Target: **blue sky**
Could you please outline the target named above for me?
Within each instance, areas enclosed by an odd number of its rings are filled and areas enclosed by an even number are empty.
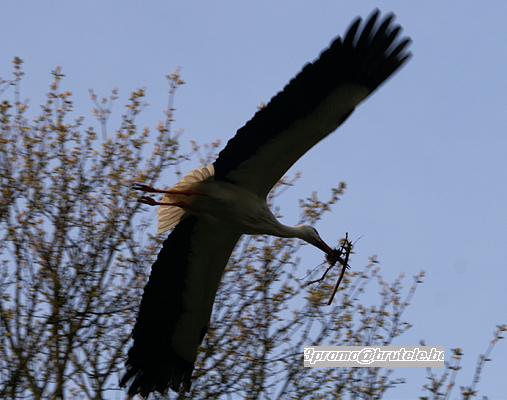
[[[348,188],[344,197],[317,227],[322,237],[331,244],[348,231],[351,238],[361,237],[351,264],[361,270],[371,254],[377,254],[384,277],[390,281],[405,271],[407,288],[413,275],[423,268],[427,273],[404,317],[415,326],[393,344],[416,345],[423,337],[428,345],[463,348],[465,357],[457,385],[470,384],[478,354],[485,351],[496,324],[507,323],[507,273],[505,251],[507,232],[507,99],[505,67],[507,63],[507,2],[498,1],[428,1],[424,2],[368,1],[209,1],[106,1],[67,2],[59,1],[29,2],[3,0],[0,15],[0,77],[10,77],[13,56],[25,59],[22,97],[29,97],[35,115],[51,80],[50,71],[59,64],[67,76],[62,87],[74,94],[76,115],[85,115],[85,125],[96,125],[90,111],[89,86],[100,96],[108,94],[113,87],[119,87],[120,100],[114,105],[117,116],[130,91],[146,85],[148,106],[138,123],[154,128],[168,102],[164,75],[180,65],[185,83],[176,95],[176,128],[185,128],[184,144],[191,138],[202,144],[221,138],[223,144],[252,116],[261,102],[267,102],[308,62],[314,60],[336,35],[341,35],[356,15],[368,16],[375,6],[384,12],[394,11],[406,34],[413,38],[413,58],[398,74],[356,110],[344,126],[305,155],[292,169],[304,173],[297,186],[278,199],[286,224],[298,222],[298,201],[315,190],[326,200],[331,186],[346,180]],[[506,397],[507,341],[499,341],[478,385],[480,393],[495,399]],[[406,376],[408,384],[389,392],[388,399],[417,398],[426,375],[422,368],[399,368],[395,376]],[[302,271],[320,259],[313,248],[302,251]],[[374,291],[365,297],[375,303],[379,295]],[[186,171],[196,166],[186,163]],[[113,115],[110,130],[115,127]]]

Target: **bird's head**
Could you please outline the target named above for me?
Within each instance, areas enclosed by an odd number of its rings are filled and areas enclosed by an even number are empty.
[[[333,257],[333,251],[320,237],[317,231],[314,227],[307,225],[296,225],[300,233],[300,238],[304,240],[308,243],[316,247],[325,252],[329,256]]]

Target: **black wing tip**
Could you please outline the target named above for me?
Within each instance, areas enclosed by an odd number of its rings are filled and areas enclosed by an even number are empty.
[[[121,387],[129,386],[128,393],[131,397],[138,394],[146,398],[150,393],[156,391],[163,393],[169,388],[177,392],[182,389],[189,391],[191,384],[191,378],[194,367],[193,363],[180,356],[172,346],[170,338],[174,331],[174,327],[183,307],[183,297],[182,292],[185,287],[187,268],[187,260],[190,253],[191,237],[198,219],[196,216],[189,216],[177,225],[173,232],[169,235],[152,267],[151,275],[144,291],[135,327],[132,334],[134,342],[128,353],[128,359],[125,365],[127,370],[120,382]]]
[[[338,37],[334,39],[328,49],[324,50],[316,61],[306,64],[300,73],[295,76],[283,90],[273,97],[267,106],[258,111],[246,125],[238,130],[237,134],[220,153],[214,164],[216,180],[230,181],[228,177],[229,172],[236,170],[243,161],[255,153],[271,138],[291,125],[295,120],[303,118],[309,114],[335,90],[341,86],[354,85],[365,87],[370,94],[407,62],[411,55],[407,48],[411,41],[408,37],[401,37],[402,27],[395,23],[395,15],[389,12],[382,17],[379,9],[374,9],[365,22],[360,16],[353,20],[342,39]],[[353,108],[345,113],[341,123],[352,112]]]
[[[128,395],[132,397],[138,394],[145,398],[147,398],[151,392],[158,392],[164,394],[169,388],[179,394],[182,390],[189,393],[191,386],[191,381],[194,365],[174,353],[163,365],[156,363],[144,366],[130,358],[126,363],[127,371],[120,381],[119,386],[123,388],[129,386],[128,391]]]
[[[346,31],[343,42],[343,52],[349,55],[350,59],[348,62],[358,71],[352,79],[365,86],[372,92],[393,74],[412,57],[412,53],[407,50],[412,41],[410,37],[401,37],[403,29],[400,25],[394,22],[396,18],[395,13],[389,12],[382,17],[379,9],[375,8],[364,22],[360,16],[355,19]],[[336,42],[342,42],[339,36],[333,42],[330,47]]]

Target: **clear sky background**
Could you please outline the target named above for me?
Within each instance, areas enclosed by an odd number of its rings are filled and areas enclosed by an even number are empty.
[[[428,272],[404,318],[415,326],[392,344],[417,345],[422,338],[429,345],[444,345],[449,358],[450,348],[461,347],[465,353],[464,366],[458,377],[458,385],[470,385],[478,354],[485,352],[496,324],[507,323],[507,265],[506,254],[507,224],[507,24],[507,2],[503,1],[199,1],[2,1],[0,7],[0,77],[11,77],[11,61],[15,55],[25,60],[21,97],[30,97],[31,115],[37,114],[51,80],[50,72],[59,64],[67,76],[61,87],[74,93],[76,116],[85,115],[85,126],[96,125],[90,111],[89,86],[100,96],[107,95],[113,87],[119,87],[120,100],[115,104],[116,119],[131,90],[146,85],[149,105],[137,122],[153,129],[167,105],[165,74],[180,65],[185,83],[177,93],[174,128],[185,128],[184,147],[188,152],[188,138],[202,143],[222,139],[223,146],[254,113],[261,102],[267,102],[308,62],[314,60],[335,36],[342,34],[356,15],[368,16],[375,6],[385,13],[394,10],[407,35],[413,38],[413,59],[353,114],[341,128],[306,154],[292,169],[304,172],[297,186],[278,199],[286,224],[296,224],[299,215],[298,200],[316,190],[323,199],[329,198],[329,187],[346,180],[348,189],[342,200],[317,226],[323,239],[332,244],[347,231],[352,239],[364,235],[357,244],[351,266],[362,269],[371,254],[377,254],[384,278],[390,282],[405,271],[407,290],[419,269]],[[493,399],[507,398],[507,340],[498,343],[478,385],[479,392]],[[388,399],[418,398],[425,376],[424,368],[399,368],[394,376],[407,378],[408,383],[388,392]],[[322,257],[307,246],[302,253],[302,272]],[[379,297],[374,283],[364,299],[375,304]],[[116,128],[114,114],[109,129]],[[196,166],[185,163],[186,171]]]

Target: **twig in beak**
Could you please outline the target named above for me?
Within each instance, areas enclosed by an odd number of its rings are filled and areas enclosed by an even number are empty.
[[[330,265],[323,274],[321,278],[311,281],[307,285],[323,281],[323,280],[328,273],[334,266],[338,261],[342,266],[342,271],[338,280],[335,286],[327,305],[331,304],[342,280],[346,269],[351,267],[348,266],[349,256],[353,246],[351,241],[348,240],[348,234],[347,232],[344,240],[343,238],[342,246],[338,248],[334,249],[327,253],[326,258]]]

